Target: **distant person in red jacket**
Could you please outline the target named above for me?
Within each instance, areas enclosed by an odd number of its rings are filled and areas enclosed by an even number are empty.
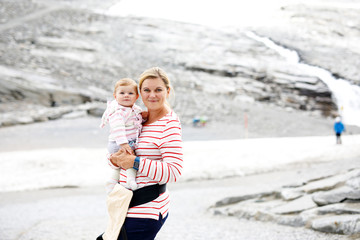
[[[337,144],[341,144],[342,143],[341,139],[341,135],[345,130],[344,124],[341,122],[341,118],[340,117],[336,117],[334,125],[334,129],[336,136],[336,142]]]

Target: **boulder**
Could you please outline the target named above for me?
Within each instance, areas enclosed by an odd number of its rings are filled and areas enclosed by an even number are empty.
[[[304,195],[304,192],[300,190],[289,188],[285,188],[281,190],[280,195],[283,200],[287,201],[296,199]]]
[[[305,185],[299,188],[299,190],[305,191],[306,193],[310,193],[329,190],[334,188],[337,186],[342,185],[348,180],[360,174],[360,169],[356,169],[350,171],[343,174],[340,174],[333,176],[310,182],[309,182]]]
[[[271,209],[270,211],[276,214],[290,214],[299,213],[303,211],[317,207],[317,206],[313,200],[311,195],[306,195],[292,201],[286,202],[283,204]]]
[[[215,203],[214,207],[222,207],[228,205],[237,203],[251,199],[257,198],[261,198],[267,196],[273,195],[275,193],[273,192],[262,192],[260,193],[252,194],[239,196],[229,197],[223,199]]]
[[[330,233],[342,234],[346,234],[348,235],[353,234],[360,233],[360,214],[355,214],[357,215],[346,215],[328,216],[320,217],[311,221],[311,228],[315,230]]]
[[[344,186],[328,191],[321,192],[314,194],[313,199],[313,200],[317,205],[321,206],[335,203],[339,203],[343,201],[348,199],[355,200],[360,200],[360,189],[354,189],[348,186]]]

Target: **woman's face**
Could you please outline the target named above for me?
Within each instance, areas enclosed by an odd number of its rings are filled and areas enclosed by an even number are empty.
[[[166,99],[168,96],[170,89],[167,89],[162,79],[158,78],[154,78],[152,79],[147,79],[143,81],[140,91],[142,99],[143,102],[149,111],[154,110],[160,110],[160,109],[165,107]]]

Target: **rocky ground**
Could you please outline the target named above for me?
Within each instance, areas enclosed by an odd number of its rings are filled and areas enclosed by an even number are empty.
[[[329,169],[326,169],[327,173],[319,172],[311,178],[305,179],[303,175],[299,175],[301,178],[291,183],[287,183],[278,189],[268,189],[264,192],[242,195],[225,198],[215,204],[213,209],[215,214],[230,216],[234,216],[239,218],[275,222],[281,225],[297,227],[305,227],[324,232],[351,235],[355,235],[360,232],[358,224],[360,220],[359,207],[359,166],[353,165],[357,160],[344,162],[347,168],[341,171],[329,173]]]
[[[136,79],[144,69],[153,66],[161,66],[169,73],[176,91],[176,101],[172,101],[174,108],[185,122],[190,123],[192,118],[197,115],[206,115],[210,120],[231,122],[243,118],[244,114],[259,106],[270,110],[278,107],[296,112],[305,111],[318,119],[324,116],[332,117],[338,114],[335,100],[329,88],[316,76],[304,72],[297,64],[289,62],[277,52],[248,36],[248,30],[270,37],[282,45],[299,51],[302,61],[325,67],[338,76],[345,76],[349,81],[356,82],[358,78],[356,61],[346,65],[338,63],[339,57],[334,57],[339,51],[346,55],[340,59],[357,59],[357,49],[348,48],[345,52],[341,39],[351,36],[356,40],[359,30],[348,22],[342,33],[335,34],[333,29],[340,27],[333,22],[330,30],[325,23],[327,15],[320,15],[324,20],[318,20],[320,8],[312,5],[286,5],[282,10],[288,24],[296,26],[306,17],[306,24],[301,26],[308,35],[304,35],[288,28],[271,28],[271,32],[265,28],[234,30],[225,29],[221,30],[204,26],[153,19],[135,18],[117,18],[100,14],[115,1],[79,1],[75,4],[71,4],[67,1],[55,1],[27,0],[25,1],[2,1],[0,7],[5,14],[1,15],[0,36],[0,86],[1,96],[0,100],[1,126],[29,123],[56,119],[68,113],[100,115],[104,107],[104,103],[111,95],[113,82],[124,76]],[[335,16],[345,19],[354,12],[350,9],[344,9]],[[327,44],[312,44],[320,38],[327,39]],[[316,30],[325,35],[317,37],[309,34]],[[328,55],[323,54],[320,49],[326,49]],[[280,128],[283,124],[279,122],[274,124]],[[305,42],[312,48],[303,47]],[[334,11],[332,6],[328,6],[330,12]],[[310,12],[305,17],[302,12]],[[327,56],[327,61],[321,61]]]

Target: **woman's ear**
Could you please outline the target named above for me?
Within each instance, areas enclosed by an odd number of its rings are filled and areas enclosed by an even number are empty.
[[[167,98],[169,96],[171,89],[169,86],[167,89]]]

